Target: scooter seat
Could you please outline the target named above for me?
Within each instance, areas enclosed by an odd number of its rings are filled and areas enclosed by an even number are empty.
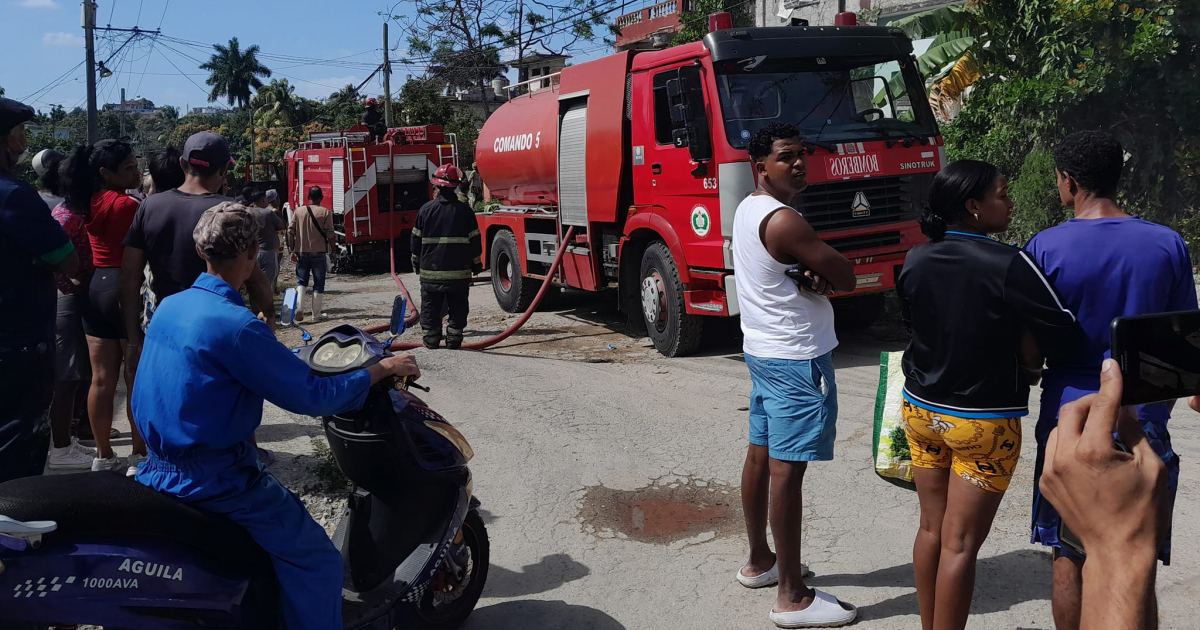
[[[64,537],[154,537],[193,546],[208,558],[231,570],[254,574],[271,570],[270,558],[245,530],[225,517],[197,509],[119,474],[86,472],[73,474],[21,478],[0,484],[0,514],[19,521],[53,521],[58,528],[42,537],[48,543]]]

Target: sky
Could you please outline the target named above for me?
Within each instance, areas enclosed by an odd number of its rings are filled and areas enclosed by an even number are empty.
[[[120,89],[125,87],[127,100],[143,96],[158,105],[173,105],[183,113],[192,108],[208,105],[207,73],[196,67],[213,53],[210,45],[237,37],[243,48],[256,43],[261,49],[260,60],[273,71],[272,78],[286,78],[301,96],[320,99],[349,84],[361,84],[382,61],[382,16],[394,2],[355,0],[336,2],[318,0],[98,0],[97,25],[152,30],[160,27],[164,38],[137,37],[122,48],[130,33],[96,32],[96,55],[115,75],[99,80],[98,105],[120,102]],[[44,112],[56,104],[68,109],[85,104],[84,47],[79,0],[0,0],[0,23],[5,26],[5,54],[0,66],[0,83],[9,98],[19,99]],[[393,63],[392,90],[397,94],[408,74],[421,75],[422,67],[403,67]],[[611,50],[598,43],[583,43],[574,63],[606,54]],[[372,94],[382,93],[382,79],[377,75],[363,90]],[[403,39],[395,22],[390,28],[393,47]],[[630,8],[644,3],[635,0],[626,3]],[[402,1],[399,11],[412,4]]]

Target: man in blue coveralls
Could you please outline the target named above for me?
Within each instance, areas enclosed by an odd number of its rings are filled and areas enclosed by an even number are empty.
[[[371,385],[391,375],[420,376],[413,355],[389,357],[369,368],[330,378],[313,377],[308,366],[274,338],[267,324],[248,310],[236,288],[243,285],[257,266],[259,224],[254,215],[241,205],[226,201],[204,212],[193,233],[196,250],[207,262],[207,269],[189,289],[162,300],[148,329],[132,398],[135,420],[148,445],[148,457],[136,476],[139,482],[200,508],[225,515],[240,525],[271,555],[280,586],[284,626],[290,630],[341,628],[342,558],[322,528],[312,518],[299,498],[263,469],[251,437],[261,422],[264,398],[293,413],[314,416],[330,415],[362,406]]]

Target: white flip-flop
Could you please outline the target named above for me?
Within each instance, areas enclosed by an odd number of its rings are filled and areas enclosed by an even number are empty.
[[[757,576],[750,577],[743,574],[740,568],[736,575],[737,581],[745,587],[754,589],[777,585],[779,578],[778,562],[770,570]],[[814,575],[807,565],[802,563],[802,578],[808,578]]]
[[[846,625],[854,621],[857,616],[857,608],[850,606],[848,611],[837,598],[826,592],[814,589],[816,596],[810,606],[802,610],[786,612],[770,612],[770,619],[775,625],[781,628],[817,628],[838,627]]]

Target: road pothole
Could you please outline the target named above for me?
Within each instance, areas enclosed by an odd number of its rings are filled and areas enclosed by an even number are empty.
[[[656,482],[645,488],[629,491],[597,486],[587,488],[580,507],[579,516],[585,532],[604,538],[612,537],[666,545],[682,540],[697,538],[699,542],[738,533],[743,528],[738,490],[721,482],[683,478],[678,480],[664,483]]]

